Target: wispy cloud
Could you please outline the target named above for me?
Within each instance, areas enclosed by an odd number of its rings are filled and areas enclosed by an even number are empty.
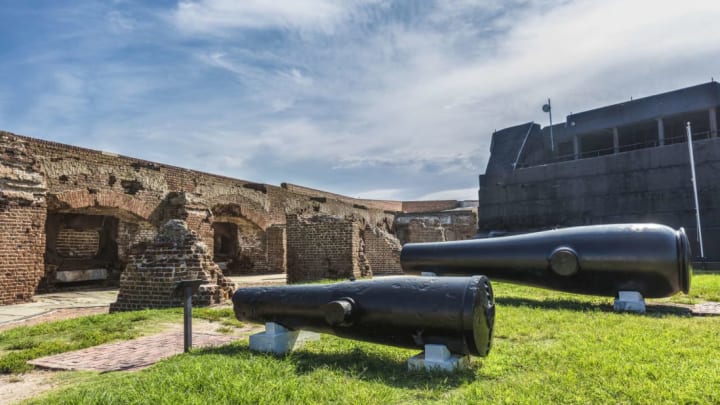
[[[478,189],[474,187],[472,188],[457,189],[443,190],[434,192],[423,195],[418,198],[421,200],[450,200],[454,199],[463,200],[478,200]]]
[[[202,0],[200,1],[181,1],[174,15],[175,21],[179,29],[190,32],[219,33],[225,30],[274,28],[285,27],[292,29],[309,29],[314,30],[321,29],[330,30],[343,18],[348,7],[352,7],[355,1],[339,2],[328,0],[296,0],[289,2],[280,2],[257,0],[245,0],[241,1],[227,0]]]
[[[252,180],[277,184],[286,181],[353,195],[394,196],[405,199],[438,196],[472,198],[489,153],[491,131],[530,120],[546,122],[539,106],[551,96],[557,121],[569,113],[702,82],[720,74],[720,3],[713,0],[688,0],[680,6],[667,0],[605,0],[429,1],[425,2],[300,0],[287,2],[212,0],[182,1],[166,7],[133,1],[115,4],[86,1],[70,10],[8,9],[0,19],[0,30],[19,32],[15,21],[26,21],[37,34],[9,44],[11,35],[0,35],[0,49],[6,49],[0,75],[14,78],[1,90],[0,117],[6,129]]]

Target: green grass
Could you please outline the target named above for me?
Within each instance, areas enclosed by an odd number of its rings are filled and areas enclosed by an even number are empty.
[[[163,361],[142,372],[118,372],[86,377],[83,382],[36,399],[30,403],[72,404],[81,403],[105,404],[146,403],[170,404],[243,403],[339,403],[362,404],[411,403],[498,403],[521,404],[554,403],[720,403],[720,317],[692,317],[672,312],[654,311],[644,315],[612,313],[610,298],[580,296],[494,282],[497,301],[497,313],[493,349],[488,357],[474,359],[470,369],[449,374],[406,371],[406,360],[418,350],[407,350],[326,336],[282,358],[250,352],[245,341],[218,348],[198,350]],[[694,279],[692,300],[697,301],[720,294],[720,275],[702,275]]]
[[[694,304],[705,301],[709,301],[720,302],[720,275],[716,274],[697,274],[692,277],[690,291],[689,295],[679,294],[674,296],[669,299],[670,301],[675,302]]]
[[[30,371],[34,367],[26,363],[29,360],[45,356],[89,347],[113,341],[126,340],[157,332],[163,323],[182,322],[182,309],[174,308],[165,310],[150,310],[97,315],[48,323],[27,327],[20,327],[0,332],[0,374],[19,373]],[[231,309],[198,308],[193,311],[194,318],[218,321],[224,325],[237,327],[242,325],[235,319]]]

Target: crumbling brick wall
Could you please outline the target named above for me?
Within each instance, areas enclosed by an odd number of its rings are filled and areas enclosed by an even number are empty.
[[[367,225],[361,234],[362,239],[364,242],[364,247],[365,255],[373,275],[402,275],[403,273],[400,263],[400,255],[401,245],[399,240],[393,235],[378,227]]]
[[[287,270],[286,253],[286,229],[285,225],[273,225],[267,229],[267,265],[270,273],[285,273]]]
[[[411,243],[463,240],[472,238],[477,233],[477,212],[474,210],[466,210],[464,211],[457,211],[414,213],[399,214],[395,219],[394,223],[396,235],[402,244]]]
[[[131,249],[135,246],[141,245],[139,246],[145,245],[153,240],[157,234],[157,228],[149,222],[145,221],[130,222],[119,220],[117,239],[118,256],[121,261],[126,261],[131,253]]]
[[[289,215],[287,221],[287,266],[288,282],[297,282],[330,279],[370,277],[376,274],[402,274],[399,262],[400,242],[391,234],[374,224],[368,224],[360,218],[349,217],[345,218],[321,215],[309,217],[301,217]]]
[[[456,200],[440,200],[436,201],[402,201],[402,212],[407,213],[421,213],[436,212],[454,209],[458,207],[459,202]]]
[[[288,215],[287,222],[287,265],[288,269],[287,278],[289,283],[324,279],[357,278],[361,277],[360,264],[358,259],[359,245],[359,235],[352,221],[341,218],[326,216],[317,216],[306,218],[302,218],[295,215]]]
[[[109,286],[115,284],[133,252],[144,247],[156,236],[160,226],[171,219],[183,219],[212,254],[215,234],[212,224],[218,220],[251,223],[256,235],[255,242],[248,244],[247,255],[254,262],[247,274],[262,272],[282,272],[289,268],[290,231],[286,224],[288,214],[304,218],[316,215],[350,219],[348,223],[357,222],[342,251],[346,258],[340,261],[340,253],[333,253],[333,261],[345,263],[335,274],[361,276],[372,268],[383,268],[373,256],[372,240],[362,240],[360,233],[367,225],[392,231],[394,217],[404,204],[397,201],[360,200],[318,190],[286,184],[280,187],[239,180],[89,149],[31,138],[0,131],[0,219],[3,225],[0,234],[0,304],[29,300],[38,287],[41,277],[49,290],[59,263],[44,258],[53,257],[47,250],[49,245],[55,246],[57,241],[44,230],[48,219],[74,215],[113,218],[117,223],[112,241],[116,243],[115,261],[107,265]],[[61,223],[54,228],[59,232],[62,228]],[[294,235],[296,242],[302,235]]]
[[[37,285],[44,272],[43,259],[45,248],[44,226],[46,217],[46,185],[37,162],[22,143],[4,133],[0,133],[0,305],[31,300]]]
[[[43,229],[45,217],[45,208],[40,205],[24,206],[25,201],[1,200],[0,205],[0,265],[0,305],[30,301],[44,272],[43,257],[45,246],[45,241]]]
[[[192,300],[198,305],[209,305],[221,303],[228,299],[234,287],[223,275],[218,266],[214,263],[206,245],[202,243],[196,233],[188,229],[187,224],[181,220],[170,220],[163,226],[155,239],[143,251],[133,255],[121,277],[119,294],[116,302],[111,305],[111,311],[136,310],[147,308],[162,308],[182,305],[182,294],[178,295],[174,294],[176,282],[184,280],[204,280],[208,283],[203,285]]]

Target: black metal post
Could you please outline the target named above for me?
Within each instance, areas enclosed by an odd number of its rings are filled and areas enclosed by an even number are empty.
[[[184,280],[176,282],[173,294],[176,297],[184,292],[184,351],[185,353],[189,352],[192,346],[192,295],[198,290],[200,285],[208,283],[204,280]]]
[[[184,319],[184,351],[185,353],[189,352],[192,345],[192,302],[193,286],[186,286],[185,291]]]

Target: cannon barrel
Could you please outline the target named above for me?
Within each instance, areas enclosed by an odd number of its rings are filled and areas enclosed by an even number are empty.
[[[306,330],[331,334],[341,337],[409,348],[422,347],[427,344],[444,344],[453,353],[486,356],[491,345],[495,309],[491,284],[486,276],[460,277],[418,277],[394,276],[375,279],[326,284],[239,288],[234,294],[232,299],[235,314],[238,320],[262,323],[273,322],[291,330]]]
[[[679,291],[689,292],[692,269],[689,262],[690,255],[688,239],[683,229],[675,230],[666,226],[654,224],[615,224],[575,227],[511,236],[448,242],[422,243],[410,243],[403,246],[401,253],[401,266],[406,274],[433,273],[439,276],[483,274],[492,279],[576,293],[607,296],[614,296],[620,291],[639,291],[644,297],[656,298],[669,296]]]

